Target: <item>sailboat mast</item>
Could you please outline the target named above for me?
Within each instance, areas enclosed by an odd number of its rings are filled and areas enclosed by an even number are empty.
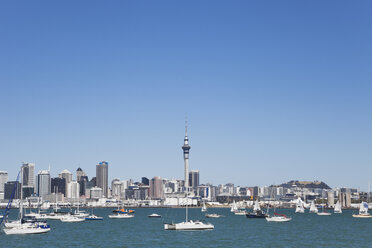
[[[23,184],[23,168],[21,168],[20,185],[21,192],[20,195],[20,204],[19,208],[20,214],[20,218],[22,221],[23,215],[23,192],[22,188]]]

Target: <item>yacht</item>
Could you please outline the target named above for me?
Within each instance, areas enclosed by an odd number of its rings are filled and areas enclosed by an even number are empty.
[[[309,211],[311,213],[318,213],[318,210],[315,204],[314,199],[311,203]]]
[[[304,213],[305,211],[303,202],[301,198],[299,197],[296,204],[296,208],[295,213]]]
[[[268,215],[262,212],[259,204],[258,199],[257,199],[254,206],[253,211],[253,212],[246,213],[246,217],[249,218],[264,218],[268,217]]]
[[[68,222],[70,223],[81,222],[85,221],[85,218],[76,217],[76,216],[69,214],[67,215],[66,215],[61,218],[60,217],[61,222]]]
[[[287,216],[283,214],[280,214],[274,213],[274,216],[270,216],[266,217],[266,220],[269,222],[286,222],[291,221],[292,218]]]
[[[335,205],[334,209],[334,213],[341,214],[342,212],[342,210],[341,205],[339,199]]]
[[[357,214],[353,214],[352,217],[357,218],[372,218],[372,216],[368,211],[368,203],[364,202],[363,201],[360,205],[359,209],[359,213]]]
[[[85,216],[85,220],[103,220],[103,217],[100,217],[93,214],[90,215],[86,217]]]

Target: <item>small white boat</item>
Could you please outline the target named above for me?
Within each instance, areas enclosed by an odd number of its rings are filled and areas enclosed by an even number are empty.
[[[147,216],[150,218],[161,218],[161,215],[154,213]]]
[[[201,210],[201,212],[206,212],[207,210],[207,208],[205,202],[203,202],[203,206]]]
[[[231,206],[231,210],[229,211],[234,212],[238,211],[237,204],[236,206],[235,200],[234,200]]]
[[[208,218],[218,218],[223,217],[221,215],[217,214],[206,214],[205,217]]]
[[[295,213],[304,213],[305,211],[303,202],[301,198],[299,197],[296,204],[296,208]]]
[[[292,218],[287,216],[283,214],[280,214],[274,213],[274,216],[265,217],[267,218],[265,219],[269,222],[286,222],[291,221]]]
[[[335,215],[337,212],[337,214],[341,214],[342,213],[342,209],[341,206],[340,201],[337,201],[336,205],[335,203],[334,211]]]
[[[204,223],[200,221],[195,221],[190,220],[190,221],[183,222],[175,224],[164,224],[164,229],[167,230],[203,230],[214,229],[214,225],[209,223]]]
[[[327,212],[318,212],[317,215],[322,216],[329,216],[333,213]]]
[[[364,202],[363,201],[360,205],[359,210],[359,214],[353,214],[352,217],[357,218],[372,218],[372,216],[368,211],[368,203]]]
[[[76,216],[68,214],[68,215],[63,216],[60,220],[62,221],[60,222],[66,222],[70,223],[81,222],[85,221],[85,218],[76,217]]]
[[[107,216],[111,219],[123,219],[132,218],[135,216],[131,214],[122,213],[118,213],[116,214]]]
[[[315,204],[314,199],[311,203],[309,212],[312,213],[318,213],[318,210]]]
[[[103,217],[100,217],[93,214],[90,215],[86,217],[85,216],[85,220],[103,220]]]

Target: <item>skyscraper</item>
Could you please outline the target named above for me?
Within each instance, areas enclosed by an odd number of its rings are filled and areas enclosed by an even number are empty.
[[[67,198],[74,199],[79,199],[80,190],[80,186],[78,182],[74,181],[71,181],[71,182],[67,184],[67,189],[68,187],[67,194]]]
[[[64,194],[67,198],[68,193],[68,189],[67,185],[72,181],[72,178],[73,174],[69,171],[66,169],[62,171],[59,175],[60,178],[64,178],[65,180],[65,186],[64,188],[65,190]]]
[[[66,195],[66,182],[65,178],[57,177],[51,179],[51,192],[54,193],[62,193],[65,197]]]
[[[86,173],[79,167],[76,172],[76,179],[79,183],[81,177],[84,176],[86,176]]]
[[[191,170],[189,173],[189,186],[193,188],[197,188],[199,185],[199,171],[197,170]]]
[[[35,165],[32,163],[23,163],[22,168],[21,166],[22,174],[22,187],[34,188],[35,186],[35,181],[34,173]]]
[[[96,165],[96,181],[97,187],[101,188],[105,197],[108,197],[108,162],[104,161],[103,161]]]
[[[4,187],[5,183],[9,182],[8,181],[8,172],[4,171],[0,171],[0,193],[4,193]]]
[[[47,195],[51,193],[51,181],[50,174],[48,170],[43,170],[39,172],[37,176],[37,195],[41,197],[45,197]]]
[[[189,184],[189,151],[191,148],[191,146],[189,145],[187,133],[187,120],[185,123],[185,133],[184,144],[182,147],[183,151],[184,163],[184,184],[186,191],[190,185]]]
[[[150,182],[149,196],[153,199],[160,199],[164,198],[163,180],[159,177],[155,177],[151,179]]]

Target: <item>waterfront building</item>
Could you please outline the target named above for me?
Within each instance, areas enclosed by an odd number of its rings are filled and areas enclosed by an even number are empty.
[[[80,184],[76,181],[72,181],[67,184],[67,198],[72,199],[79,199],[80,191]]]
[[[111,184],[111,191],[112,191],[111,193],[112,197],[116,199],[120,199],[123,191],[124,191],[123,187],[123,183],[120,181],[121,180],[117,178],[113,180]]]
[[[12,198],[11,197],[14,190],[14,198],[12,199],[20,199],[21,193],[21,186],[20,182],[16,181],[8,181],[4,186],[4,199],[8,200]]]
[[[190,187],[189,180],[189,152],[191,148],[191,147],[189,144],[187,133],[187,122],[186,120],[185,127],[185,133],[184,144],[182,147],[183,151],[184,163],[184,183],[185,191],[188,191],[189,185]]]
[[[163,199],[164,197],[164,191],[163,180],[159,177],[155,177],[150,180],[149,197],[152,199]]]
[[[39,197],[44,197],[49,194],[51,193],[51,181],[50,174],[48,170],[40,170],[37,176],[37,192],[36,192]]]
[[[56,178],[51,178],[51,192],[54,193],[60,193],[66,196],[66,179],[64,178],[58,177],[54,177]]]
[[[199,171],[197,170],[191,170],[189,173],[189,186],[196,189],[199,185]]]
[[[103,161],[96,165],[96,179],[97,187],[101,188],[105,197],[108,197],[108,162],[104,161]]]

